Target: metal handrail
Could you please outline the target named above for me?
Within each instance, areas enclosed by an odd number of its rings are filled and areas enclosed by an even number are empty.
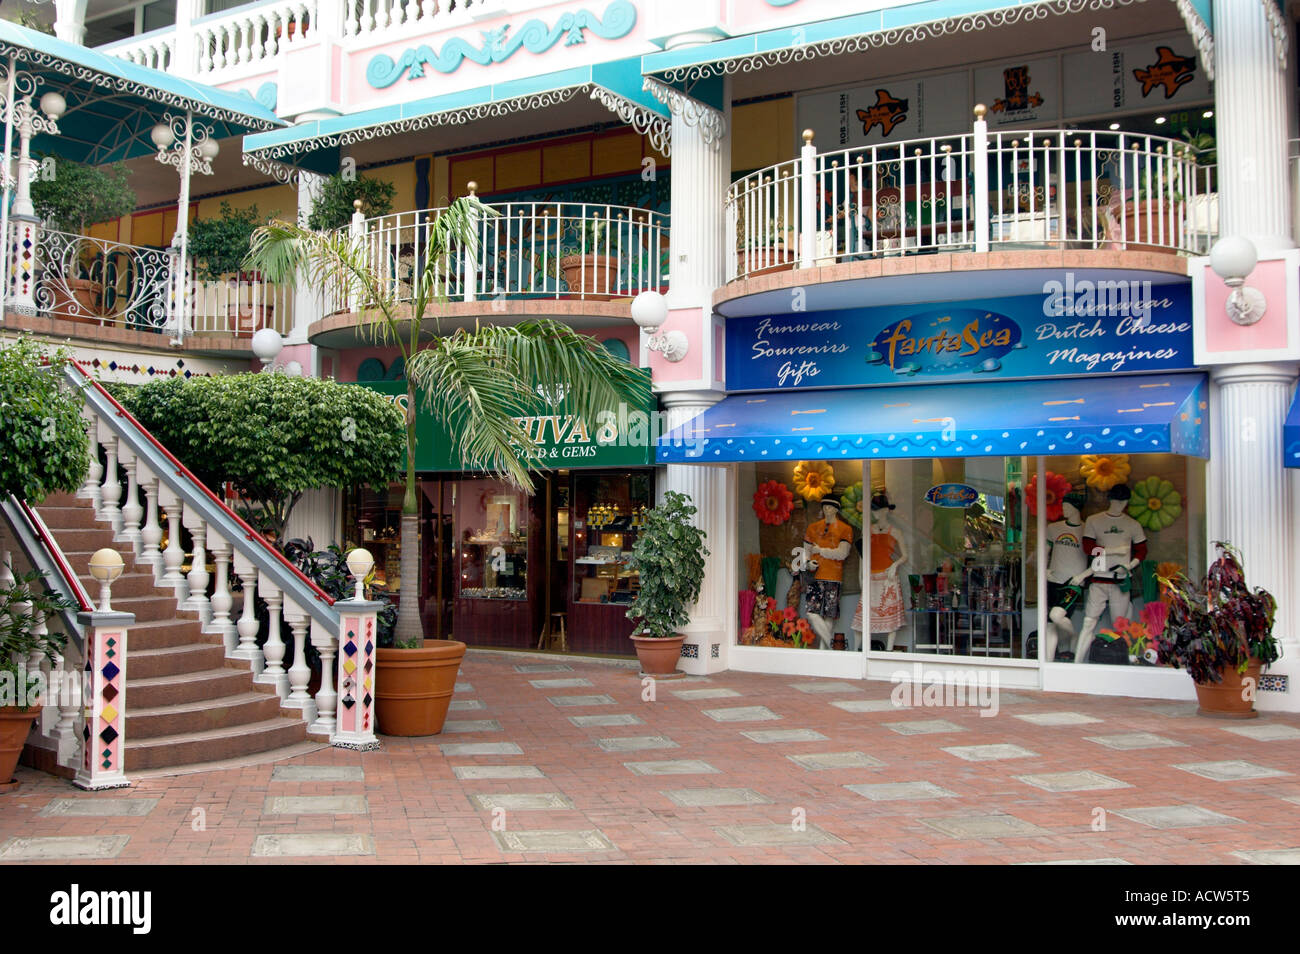
[[[80,579],[72,569],[66,557],[39,515],[26,502],[11,496],[0,501],[0,506],[17,542],[23,550],[32,566],[39,570],[60,594],[75,605],[60,612],[65,631],[80,648],[83,642],[83,630],[76,614],[94,612],[94,606]]]

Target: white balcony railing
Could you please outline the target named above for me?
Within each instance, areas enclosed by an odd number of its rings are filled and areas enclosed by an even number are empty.
[[[319,8],[317,0],[279,0],[275,2],[244,6],[202,18],[193,22],[195,62],[190,66],[196,76],[205,77],[245,64],[256,64],[274,58],[281,49],[308,41],[319,28]]]
[[[1214,166],[1201,166],[1185,143],[1158,137],[1094,131],[1054,131],[988,132],[979,121],[972,134],[910,141],[818,154],[810,142],[800,158],[759,170],[733,183],[727,195],[728,222],[735,240],[729,243],[727,279],[745,278],[798,266],[808,267],[881,255],[944,251],[986,251],[992,247],[1052,247],[1205,253],[1218,232]]]
[[[248,337],[265,326],[273,329],[286,336],[293,329],[295,293],[293,287],[270,284],[257,274],[244,273],[221,281],[192,283],[187,305],[189,314],[187,334],[214,334]]]
[[[581,203],[514,202],[490,206],[498,215],[481,217],[475,242],[470,248],[458,244],[444,254],[435,271],[435,292],[452,300],[527,298],[575,298],[599,300],[634,296],[642,291],[666,289],[668,274],[668,216],[639,208]],[[428,262],[429,222],[443,210],[431,209],[384,216],[358,222],[352,233],[363,243],[370,263],[401,301],[410,301],[413,284]],[[336,301],[334,307],[344,311],[345,302]]]

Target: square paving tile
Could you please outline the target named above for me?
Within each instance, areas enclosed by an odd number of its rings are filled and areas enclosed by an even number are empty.
[[[1176,717],[1191,716],[1195,714],[1197,707],[1196,702],[1165,702],[1140,707],[1145,711],[1161,716]]]
[[[1084,770],[1067,772],[1014,776],[1018,780],[1035,787],[1051,792],[1068,792],[1128,788],[1134,787],[1119,780],[1091,771]]]
[[[1233,855],[1251,864],[1260,865],[1300,865],[1300,848],[1290,848],[1286,849],[1246,850],[1232,852]]]
[[[678,698],[686,700],[695,700],[738,697],[742,694],[735,690],[727,688],[706,688],[698,689],[674,690],[672,694]]]
[[[676,804],[683,807],[721,807],[771,804],[771,799],[751,789],[743,788],[704,788],[702,789],[683,789],[664,791],[664,795]]]
[[[792,743],[803,742],[824,741],[828,738],[812,729],[790,729],[788,730],[755,730],[743,732],[740,734],[754,742],[763,743]]]
[[[939,798],[958,797],[955,793],[930,782],[924,781],[912,781],[875,784],[857,784],[844,786],[848,789],[874,801],[919,800]]]
[[[515,672],[531,674],[539,673],[572,672],[573,670],[571,665],[559,663],[548,663],[544,664],[522,664],[514,666]]]
[[[617,850],[615,845],[599,830],[539,830],[535,831],[517,831],[493,832],[492,836],[501,850],[509,852],[545,852],[549,853],[607,851]]]
[[[1133,750],[1163,747],[1184,747],[1185,743],[1147,732],[1134,732],[1097,737],[1084,737],[1089,741],[1116,750]]]
[[[627,713],[620,714],[569,716],[569,722],[578,727],[602,727],[644,724],[644,721],[635,715]]]
[[[490,765],[486,766],[457,766],[452,769],[458,780],[538,778],[545,777],[543,772],[534,765]]]
[[[1226,760],[1222,761],[1177,764],[1172,767],[1215,781],[1229,781],[1284,776],[1292,774],[1242,760]]]
[[[89,836],[19,837],[11,838],[0,845],[0,861],[79,860],[116,858],[130,840],[128,835],[94,835]]]
[[[1050,835],[1050,831],[1008,814],[991,814],[976,816],[956,816],[920,819],[923,824],[952,838],[965,839],[991,839],[1007,837],[1026,837]]]
[[[503,742],[481,743],[457,743],[443,744],[439,746],[442,755],[448,756],[522,755],[523,750],[515,743]]]
[[[1290,725],[1279,723],[1253,723],[1233,726],[1220,726],[1223,730],[1258,741],[1287,741],[1300,739],[1300,729]]]
[[[701,760],[666,760],[662,761],[630,762],[623,763],[625,768],[637,775],[647,776],[698,774],[714,774],[719,773],[718,769]]]
[[[909,708],[905,706],[897,706],[889,699],[871,699],[861,700],[855,699],[853,700],[834,700],[829,704],[844,711],[857,713],[866,712],[896,712]]]
[[[842,840],[812,824],[801,830],[794,830],[790,824],[773,824],[769,825],[735,826],[717,827],[712,830],[734,845],[741,847],[782,847],[832,845],[845,844]]]
[[[605,738],[597,740],[598,745],[604,752],[622,752],[674,748],[679,747],[677,743],[671,739],[664,736],[630,736],[626,737]]]
[[[459,682],[459,681],[454,684],[454,692],[465,692],[467,693],[475,691],[472,685],[466,682]]]
[[[52,801],[39,811],[38,815],[46,817],[54,816],[65,817],[112,817],[119,816],[138,817],[148,815],[159,802],[161,798],[98,798],[91,796],[74,798],[60,798]]]
[[[795,755],[788,755],[787,758],[804,768],[811,771],[879,767],[886,764],[879,759],[858,751],[850,752],[822,753]]]
[[[586,695],[546,697],[550,703],[558,707],[571,707],[605,705],[615,705],[615,700],[607,694],[593,694]]]
[[[530,684],[535,688],[545,689],[590,687],[594,684],[587,678],[569,678],[539,679],[530,680]]]
[[[1124,818],[1158,829],[1171,829],[1199,827],[1223,826],[1242,823],[1240,819],[1222,814],[1193,805],[1173,805],[1115,810],[1114,813]]]
[[[346,795],[340,796],[330,795],[328,796],[275,796],[267,797],[264,802],[263,814],[286,815],[314,815],[318,814],[339,815],[368,814],[368,804],[365,796],[357,795]]]
[[[863,686],[840,681],[820,681],[791,684],[791,688],[806,693],[839,693],[864,691]]]
[[[260,835],[255,839],[251,852],[251,857],[310,857],[333,856],[362,856],[375,854],[374,842],[370,835],[356,834],[312,833],[308,834],[286,834]]]
[[[1013,744],[987,744],[980,745],[957,747],[946,747],[942,750],[961,759],[969,761],[986,761],[1037,757],[1038,754]]]
[[[1039,697],[1026,695],[1013,692],[1006,692],[998,690],[996,697],[999,705],[1010,705],[1035,703],[1043,701]]]
[[[570,809],[574,807],[572,800],[563,794],[556,792],[549,793],[475,794],[471,797],[481,810],[491,811],[497,809],[517,811]]]
[[[702,710],[703,714],[718,722],[770,721],[782,718],[764,706],[742,707]]]
[[[486,704],[482,701],[473,699],[459,700],[453,699],[449,705],[449,711],[481,710],[486,708]]]
[[[494,720],[449,720],[444,723],[443,732],[450,734],[482,732],[493,732],[502,731],[501,722]]]
[[[919,720],[918,721],[891,723],[885,723],[881,726],[901,735],[937,734],[967,731],[962,727],[944,720]]]
[[[359,766],[276,765],[272,769],[271,782],[364,782],[365,776],[363,768]]]
[[[1102,722],[1104,720],[1076,712],[1065,712],[1034,713],[1014,716],[1014,718],[1040,726],[1059,726],[1076,725]]]

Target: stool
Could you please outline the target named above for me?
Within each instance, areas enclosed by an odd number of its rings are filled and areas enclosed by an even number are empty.
[[[552,644],[558,638],[561,651],[567,652],[567,642],[565,625],[567,616],[566,612],[559,611],[551,613],[551,623],[543,631],[539,639],[537,649],[548,648],[548,644]],[[558,631],[554,628],[558,621]]]

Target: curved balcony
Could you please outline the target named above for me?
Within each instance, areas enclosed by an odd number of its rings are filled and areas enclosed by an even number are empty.
[[[1219,231],[1214,166],[1201,164],[1186,142],[1153,136],[1086,130],[985,131],[981,119],[972,133],[818,153],[808,144],[800,158],[756,171],[733,183],[727,194],[727,212],[731,231],[726,274],[728,282],[789,270],[908,255],[1043,249],[1205,254]]]

